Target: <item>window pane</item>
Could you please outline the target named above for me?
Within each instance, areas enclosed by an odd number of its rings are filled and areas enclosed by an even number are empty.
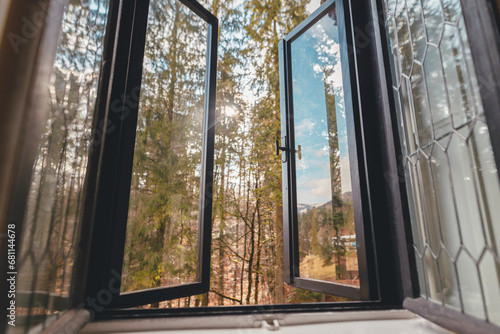
[[[498,286],[500,268],[498,243],[500,239],[500,206],[500,185],[497,167],[495,163],[488,128],[484,122],[483,108],[480,97],[478,79],[476,75],[462,15],[460,0],[414,0],[422,4],[427,37],[422,37],[420,20],[403,21],[394,32],[393,23],[395,18],[391,12],[386,13],[386,24],[388,28],[391,56],[396,61],[410,64],[412,69],[408,79],[393,69],[395,100],[408,100],[402,104],[398,119],[403,146],[408,151],[403,153],[410,167],[406,169],[407,188],[420,282],[421,293],[423,297],[481,319],[486,319],[500,325],[500,290]],[[414,6],[405,7],[404,2],[398,0],[396,14],[411,17],[416,15],[413,11]],[[422,59],[416,56],[415,40],[420,42],[425,39],[426,51]],[[397,54],[398,45],[410,45],[410,38],[413,42],[413,52]],[[413,131],[418,142],[407,135],[409,126],[404,122],[408,119],[414,119]],[[399,90],[398,83],[410,80],[412,86]],[[385,0],[388,9],[393,1]]]
[[[16,297],[17,315],[37,315],[36,319],[28,317],[27,327],[33,326],[43,319],[43,315],[56,313],[67,308],[79,228],[83,191],[89,152],[94,146],[94,139],[91,134],[103,48],[103,42],[109,6],[109,0],[89,1],[82,0],[70,2],[65,8],[61,31],[50,83],[47,88],[47,102],[38,106],[47,110],[47,115],[34,164],[30,190],[27,202],[20,249],[17,266],[18,273]]]
[[[295,150],[299,236],[300,272],[301,277],[355,285],[359,285],[352,193],[346,123],[346,113],[344,102],[336,13],[332,11],[326,15],[299,37],[291,43],[293,104],[295,129]]]
[[[188,283],[197,281],[197,253],[202,143],[206,66],[207,24],[178,1],[172,0],[151,1],[149,12],[136,138],[123,271],[122,291],[130,291]]]

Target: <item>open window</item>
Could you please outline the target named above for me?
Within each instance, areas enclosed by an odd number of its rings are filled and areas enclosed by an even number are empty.
[[[282,150],[285,263],[285,280],[292,286],[359,300],[368,300],[376,298],[370,284],[375,278],[369,271],[368,254],[372,252],[366,232],[371,227],[364,169],[363,151],[355,83],[354,54],[349,47],[351,35],[348,11],[344,7],[343,1],[330,0],[325,3],[280,42],[281,127],[281,148],[276,141],[276,155]]]
[[[95,196],[87,196],[91,215],[86,218],[93,223],[92,245],[89,250],[92,268],[87,271],[86,296],[96,295],[120,281],[120,289],[106,307],[127,308],[206,293],[210,288],[210,262],[211,250],[216,68],[217,58],[217,19],[194,0],[177,1],[151,1],[150,7],[126,4],[119,19],[128,22],[134,16],[133,25],[119,24],[116,33],[116,53],[129,55],[113,58],[109,91],[101,89],[100,94],[107,94],[104,112],[97,110],[97,122],[104,125],[101,155],[90,155],[87,189],[95,190]],[[365,236],[371,227],[359,115],[356,102],[354,55],[349,52],[350,24],[346,19],[342,1],[326,2],[280,42],[280,60],[282,121],[284,209],[284,281],[292,286],[356,300],[376,300],[376,282],[371,237]],[[180,89],[191,92],[179,97]],[[177,274],[168,276],[169,271]]]
[[[102,153],[90,156],[87,191],[95,191],[95,196],[88,196],[87,210],[92,216],[85,217],[93,223],[92,242],[85,295],[97,295],[104,289],[118,293],[106,304],[114,308],[126,308],[205,293],[209,291],[211,232],[212,189],[218,20],[195,0],[174,1],[151,1],[149,5],[142,2],[124,2],[121,14],[117,19],[123,21],[115,33],[117,54],[113,56],[109,92],[102,86],[99,99],[108,101],[98,117],[105,131],[104,139],[95,143]],[[164,264],[183,266],[187,262],[196,264],[185,270],[186,276],[169,279],[160,276]],[[138,283],[134,278],[146,274],[144,270],[135,270],[146,263],[148,267],[147,278]],[[162,217],[152,220],[149,210],[162,213]],[[178,97],[181,90],[190,92],[189,99]],[[166,180],[167,187],[159,187],[155,180]],[[183,238],[183,232],[176,229],[188,229],[190,238]],[[140,226],[155,224],[146,233]],[[183,186],[183,179],[188,181],[192,187]],[[138,250],[138,242],[147,253]],[[138,203],[147,203],[139,208]]]

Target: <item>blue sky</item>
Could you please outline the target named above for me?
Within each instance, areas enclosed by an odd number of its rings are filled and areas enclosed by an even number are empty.
[[[300,144],[302,148],[302,161],[296,154],[298,203],[311,204],[321,204],[331,200],[331,188],[329,147],[328,138],[328,128],[326,114],[326,103],[324,83],[325,77],[323,70],[325,66],[333,67],[333,74],[327,78],[328,82],[333,85],[336,103],[337,125],[337,135],[339,135],[339,146],[341,167],[342,189],[343,194],[351,190],[346,131],[345,110],[343,101],[342,76],[339,54],[338,35],[338,30],[331,18],[326,16],[291,44],[292,57],[293,101],[295,128],[295,139],[296,149]]]

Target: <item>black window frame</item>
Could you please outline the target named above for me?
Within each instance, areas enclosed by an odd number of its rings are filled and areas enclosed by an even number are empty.
[[[374,261],[372,242],[367,243],[370,233],[365,236],[365,231],[372,230],[372,223],[370,197],[368,193],[364,143],[361,134],[361,127],[358,100],[358,92],[356,87],[355,58],[354,51],[348,47],[353,45],[350,24],[350,17],[345,14],[343,1],[328,0],[280,41],[279,47],[280,65],[281,123],[282,162],[283,205],[284,219],[283,227],[284,233],[284,254],[285,282],[295,287],[360,300],[374,300],[378,298],[376,289],[371,289],[370,280],[377,280],[377,274],[374,266],[369,266],[367,262]],[[339,36],[340,57],[342,69],[344,98],[346,117],[352,190],[357,252],[360,284],[359,288],[339,283],[300,277],[299,244],[299,237],[295,156],[295,140],[292,80],[291,44],[316,23],[336,7]]]
[[[85,199],[80,237],[82,251],[79,257],[81,267],[74,271],[75,276],[84,278],[83,286],[77,284],[73,289],[79,300],[93,298],[103,291],[109,291],[113,293],[111,300],[104,305],[105,308],[129,308],[208,292],[210,285],[211,229],[215,126],[215,112],[218,30],[218,19],[195,0],[177,0],[207,23],[207,63],[205,81],[205,97],[203,123],[203,140],[201,170],[198,242],[197,282],[128,292],[117,291],[118,281],[121,287],[121,280],[126,234],[130,191],[143,62],[149,6],[150,0],[115,1],[111,5],[115,16],[110,21],[104,64],[112,64],[101,76],[94,125],[94,137],[98,132],[96,148],[90,153],[87,174]],[[86,237],[90,237],[90,242],[86,242]]]

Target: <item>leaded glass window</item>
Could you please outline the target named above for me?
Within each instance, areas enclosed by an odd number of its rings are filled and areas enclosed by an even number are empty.
[[[456,0],[384,0],[386,30],[390,47],[390,58],[393,88],[409,205],[421,295],[435,302],[496,324],[500,324],[500,288],[499,284],[500,264],[497,244],[500,240],[500,185],[479,90],[478,78],[475,72],[460,2]]]

